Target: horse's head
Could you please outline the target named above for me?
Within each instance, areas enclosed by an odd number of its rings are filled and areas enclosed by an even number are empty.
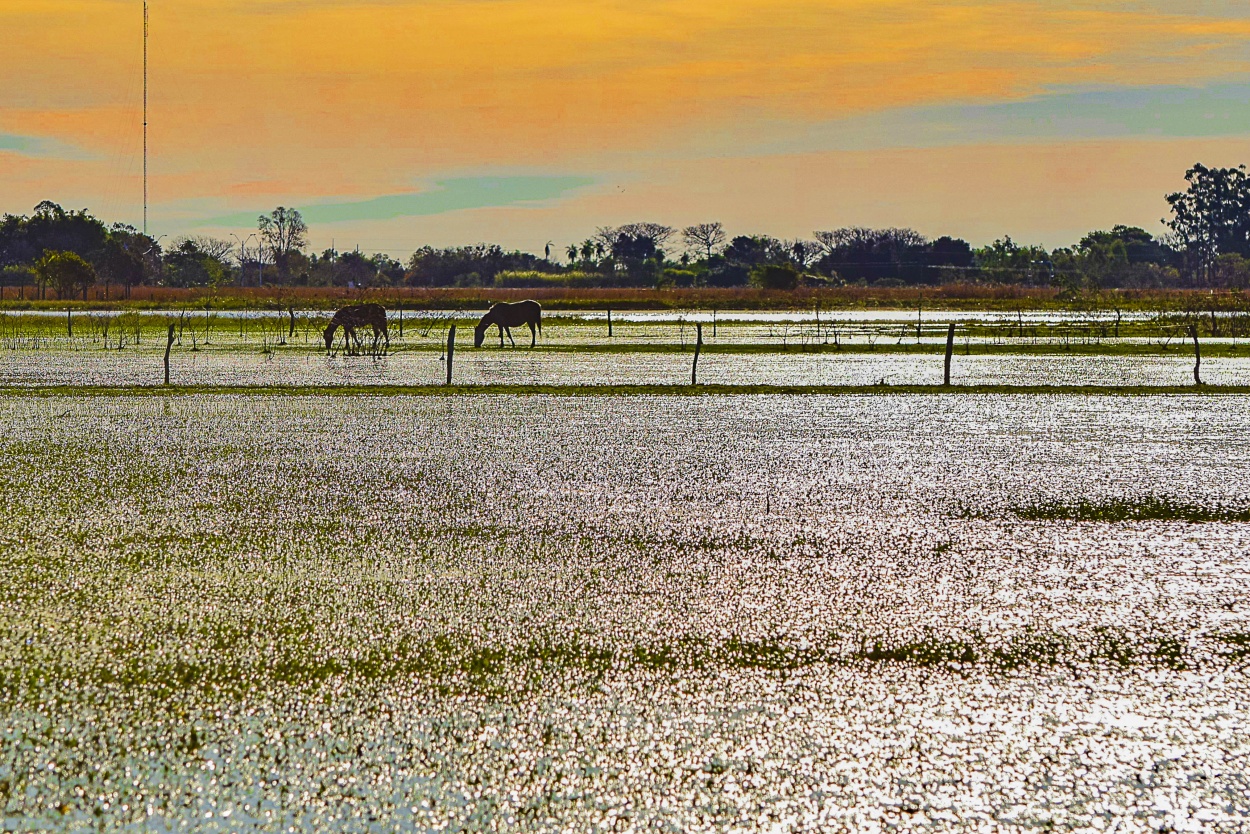
[[[475,327],[474,334],[474,347],[479,348],[482,346],[489,324],[484,320]]]
[[[335,331],[337,325],[331,324],[324,330],[323,335],[327,351],[330,351],[333,345]]]

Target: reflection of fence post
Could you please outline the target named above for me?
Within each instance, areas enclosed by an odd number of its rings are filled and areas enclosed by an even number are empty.
[[[455,346],[455,341],[456,327],[454,324],[450,326],[448,334],[446,358],[446,384],[451,386],[453,375],[453,362]]]
[[[697,385],[697,367],[699,358],[703,344],[702,329],[701,323],[696,323],[696,342],[692,370],[691,385]]]
[[[955,323],[951,323],[948,328],[945,357],[944,374],[944,386],[951,386],[951,369],[954,341],[956,327]]]
[[[607,311],[607,322],[608,334],[609,338],[613,338],[613,333],[612,312],[610,308]]]
[[[175,339],[175,330],[176,328],[174,324],[168,325],[167,342],[164,358],[164,383],[166,386],[170,385],[170,352]]]
[[[1199,386],[1203,385],[1200,375],[1201,356],[1197,326],[1196,324],[1189,324],[1189,331],[1193,341],[1195,357],[1195,363],[1193,372],[1195,384]]]

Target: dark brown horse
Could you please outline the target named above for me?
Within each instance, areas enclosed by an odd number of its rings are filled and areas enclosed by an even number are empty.
[[[516,342],[512,339],[511,328],[527,325],[531,331],[531,348],[536,345],[536,336],[542,332],[541,307],[537,301],[528,300],[514,303],[495,303],[481,319],[475,329],[474,347],[481,347],[487,330],[492,326],[499,326],[500,342],[502,348],[505,331],[514,348]]]
[[[379,339],[384,337],[386,346],[389,350],[389,338],[385,308],[378,304],[363,304],[345,307],[336,312],[323,334],[327,351],[332,349],[336,330],[341,327],[344,331],[346,344],[350,350],[353,344],[357,350],[361,347],[362,341],[355,328],[371,326],[373,330],[373,349],[376,353]]]

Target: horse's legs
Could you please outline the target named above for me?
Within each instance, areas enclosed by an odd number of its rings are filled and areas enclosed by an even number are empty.
[[[501,350],[504,346],[504,328],[502,324],[498,324],[500,342]]]
[[[531,332],[531,348],[534,348],[536,344],[536,335],[537,335],[534,323],[529,321],[528,325]]]
[[[510,326],[509,328],[506,328],[509,341],[514,349],[515,347],[515,342],[512,335]]]

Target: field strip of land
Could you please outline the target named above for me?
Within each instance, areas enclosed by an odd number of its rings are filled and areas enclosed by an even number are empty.
[[[166,396],[209,395],[389,397],[400,396],[433,397],[529,396],[575,397],[734,396],[791,395],[806,396],[991,395],[1054,396],[1250,396],[1250,385],[1160,385],[1156,386],[1058,385],[855,385],[833,386],[737,385],[574,385],[470,384],[466,385],[266,385],[219,386],[213,385],[181,386],[142,385],[120,386],[76,385],[34,386],[0,386],[0,397],[56,396]]]

